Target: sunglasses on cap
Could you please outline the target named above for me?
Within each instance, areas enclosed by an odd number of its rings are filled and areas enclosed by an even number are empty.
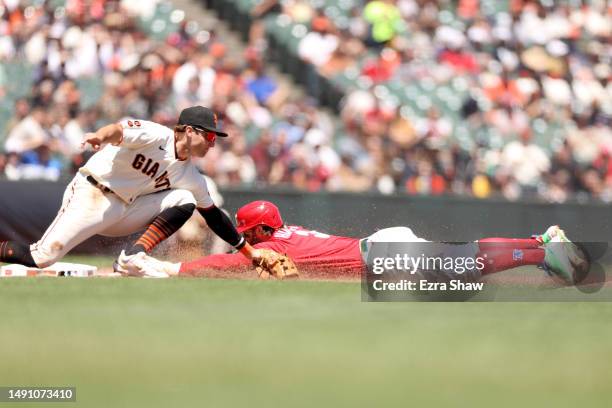
[[[209,142],[215,142],[217,136],[216,133],[207,130],[199,127],[194,126],[190,126],[199,134],[203,134],[204,138]]]

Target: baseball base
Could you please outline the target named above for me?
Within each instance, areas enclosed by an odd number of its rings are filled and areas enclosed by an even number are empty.
[[[97,271],[97,267],[91,265],[59,262],[45,268],[34,268],[16,264],[11,264],[0,267],[0,277],[28,277],[39,276],[62,277],[88,277],[95,276]]]

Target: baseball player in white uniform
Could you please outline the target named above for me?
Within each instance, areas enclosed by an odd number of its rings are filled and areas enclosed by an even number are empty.
[[[228,137],[218,126],[216,114],[206,107],[194,106],[181,111],[177,125],[173,129],[148,121],[131,119],[108,125],[86,136],[83,145],[90,144],[96,152],[78,172],[65,191],[61,207],[55,219],[39,241],[29,246],[10,241],[0,242],[0,262],[17,263],[32,267],[44,268],[59,260],[74,247],[93,235],[122,236],[145,230],[136,242],[120,254],[114,267],[117,271],[128,274],[147,270],[145,254],[180,228],[190,217],[196,208],[216,234],[249,258],[258,258],[260,254],[247,243],[242,235],[238,233],[228,216],[216,207],[208,191],[206,181],[191,162],[191,156],[202,157],[214,146],[216,137]]]

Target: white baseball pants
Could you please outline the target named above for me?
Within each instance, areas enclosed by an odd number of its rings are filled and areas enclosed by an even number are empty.
[[[57,215],[40,240],[30,246],[31,253],[34,260],[39,267],[47,267],[60,259],[78,244],[97,234],[108,236],[124,236],[137,232],[146,228],[156,216],[166,209],[184,204],[197,203],[193,195],[189,190],[173,189],[138,197],[133,203],[128,204],[112,193],[105,193],[88,182],[83,174],[77,173],[66,189],[63,198],[62,205]]]

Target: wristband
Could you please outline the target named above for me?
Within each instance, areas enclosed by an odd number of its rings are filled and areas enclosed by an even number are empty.
[[[234,246],[235,249],[238,250],[242,249],[246,244],[246,239],[241,234],[239,243]]]

